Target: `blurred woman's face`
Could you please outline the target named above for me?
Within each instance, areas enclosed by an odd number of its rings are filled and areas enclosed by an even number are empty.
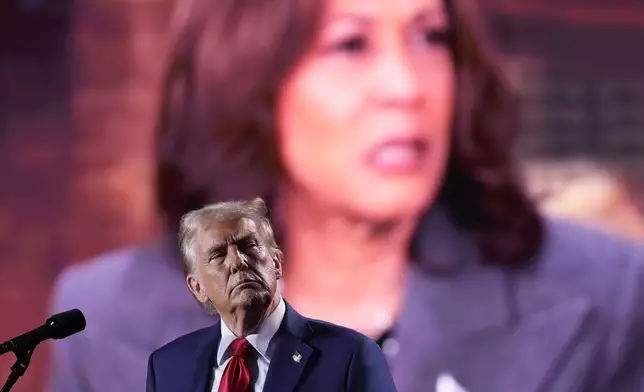
[[[326,0],[323,20],[317,37],[282,87],[278,98],[277,120],[280,151],[290,184],[306,192],[325,204],[341,208],[369,219],[393,219],[420,213],[432,202],[440,186],[448,155],[454,97],[454,70],[446,36],[448,21],[442,0]]]

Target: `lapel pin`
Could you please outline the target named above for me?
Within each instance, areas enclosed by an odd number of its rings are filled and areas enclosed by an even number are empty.
[[[300,363],[301,359],[302,359],[302,355],[298,352],[297,351],[293,353],[292,358],[294,362],[299,363]]]

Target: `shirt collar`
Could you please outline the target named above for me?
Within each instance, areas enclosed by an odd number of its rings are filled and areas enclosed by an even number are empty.
[[[286,306],[282,297],[276,308],[262,323],[256,333],[247,336],[246,338],[260,355],[270,361],[268,349],[270,343],[280,326],[286,312]],[[220,322],[221,334],[221,338],[217,354],[217,365],[220,366],[232,355],[228,349],[231,344],[237,337],[226,325],[223,320]]]

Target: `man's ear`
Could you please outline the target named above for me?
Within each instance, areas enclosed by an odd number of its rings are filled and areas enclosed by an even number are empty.
[[[279,279],[282,277],[282,253],[280,252],[276,252],[276,253],[273,257],[273,261],[276,273],[276,278]]]
[[[203,287],[196,278],[193,274],[189,274],[186,278],[186,281],[190,290],[198,301],[203,304],[208,301],[208,297]]]
[[[268,210],[265,202],[262,198],[258,197],[257,197],[248,202],[250,203],[249,204],[256,212],[258,214],[265,217],[267,216]]]

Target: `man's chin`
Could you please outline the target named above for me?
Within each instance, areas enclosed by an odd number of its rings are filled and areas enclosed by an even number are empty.
[[[270,306],[272,296],[269,292],[262,290],[261,291],[249,289],[243,289],[238,291],[230,301],[230,302],[235,308],[254,309],[260,310],[266,308]]]

